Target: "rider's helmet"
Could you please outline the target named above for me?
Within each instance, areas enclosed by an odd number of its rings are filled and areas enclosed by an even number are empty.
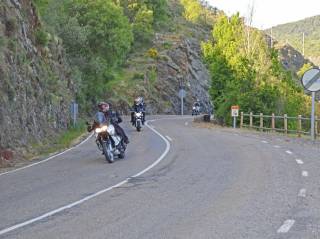
[[[108,103],[101,101],[103,102],[99,102],[98,105],[97,105],[100,111],[104,112],[108,111],[110,107]]]
[[[135,105],[139,105],[143,103],[143,98],[141,97],[137,97],[134,101]]]

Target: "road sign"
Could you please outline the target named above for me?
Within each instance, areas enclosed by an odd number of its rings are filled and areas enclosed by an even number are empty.
[[[239,111],[240,107],[237,105],[233,106],[231,108],[231,113],[232,117],[238,117],[239,115]]]
[[[186,96],[186,91],[184,89],[180,89],[179,92],[179,97],[181,98],[185,98]]]
[[[306,90],[313,92],[319,91],[320,89],[320,70],[317,68],[313,68],[305,72],[301,80],[302,84]]]

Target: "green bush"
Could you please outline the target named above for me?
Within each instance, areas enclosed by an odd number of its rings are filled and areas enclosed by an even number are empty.
[[[35,34],[36,42],[37,44],[43,47],[48,45],[49,39],[48,33],[41,29],[37,29],[39,30],[36,30]]]
[[[172,43],[170,42],[164,42],[163,45],[164,48],[167,49],[171,49],[172,45]]]
[[[138,72],[134,73],[133,77],[131,78],[134,80],[140,80],[144,79],[144,74],[142,73],[136,73]]]

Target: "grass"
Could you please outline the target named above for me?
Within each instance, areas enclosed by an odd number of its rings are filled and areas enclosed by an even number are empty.
[[[75,144],[79,137],[86,133],[86,126],[83,120],[80,120],[76,126],[74,128],[73,126],[68,129],[50,142],[46,142],[42,144],[37,143],[32,145],[34,152],[33,154],[28,156],[29,159],[39,158],[40,157],[44,157],[53,153],[61,151],[70,147]]]

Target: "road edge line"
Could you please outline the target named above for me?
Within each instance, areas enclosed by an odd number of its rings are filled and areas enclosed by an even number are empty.
[[[145,173],[156,166],[157,165],[164,159],[170,150],[171,145],[169,141],[160,133],[156,130],[152,128],[148,125],[148,121],[147,120],[146,125],[147,127],[159,136],[165,141],[166,145],[166,149],[156,161],[146,168],[138,173],[122,181],[121,182],[92,194],[79,200],[56,209],[43,214],[42,215],[28,220],[23,222],[4,229],[0,230],[0,236],[16,230],[44,219],[55,215],[63,211],[74,207],[84,203],[85,202],[96,197],[109,191],[115,188],[117,188],[123,185],[128,182],[132,178],[138,177]]]

